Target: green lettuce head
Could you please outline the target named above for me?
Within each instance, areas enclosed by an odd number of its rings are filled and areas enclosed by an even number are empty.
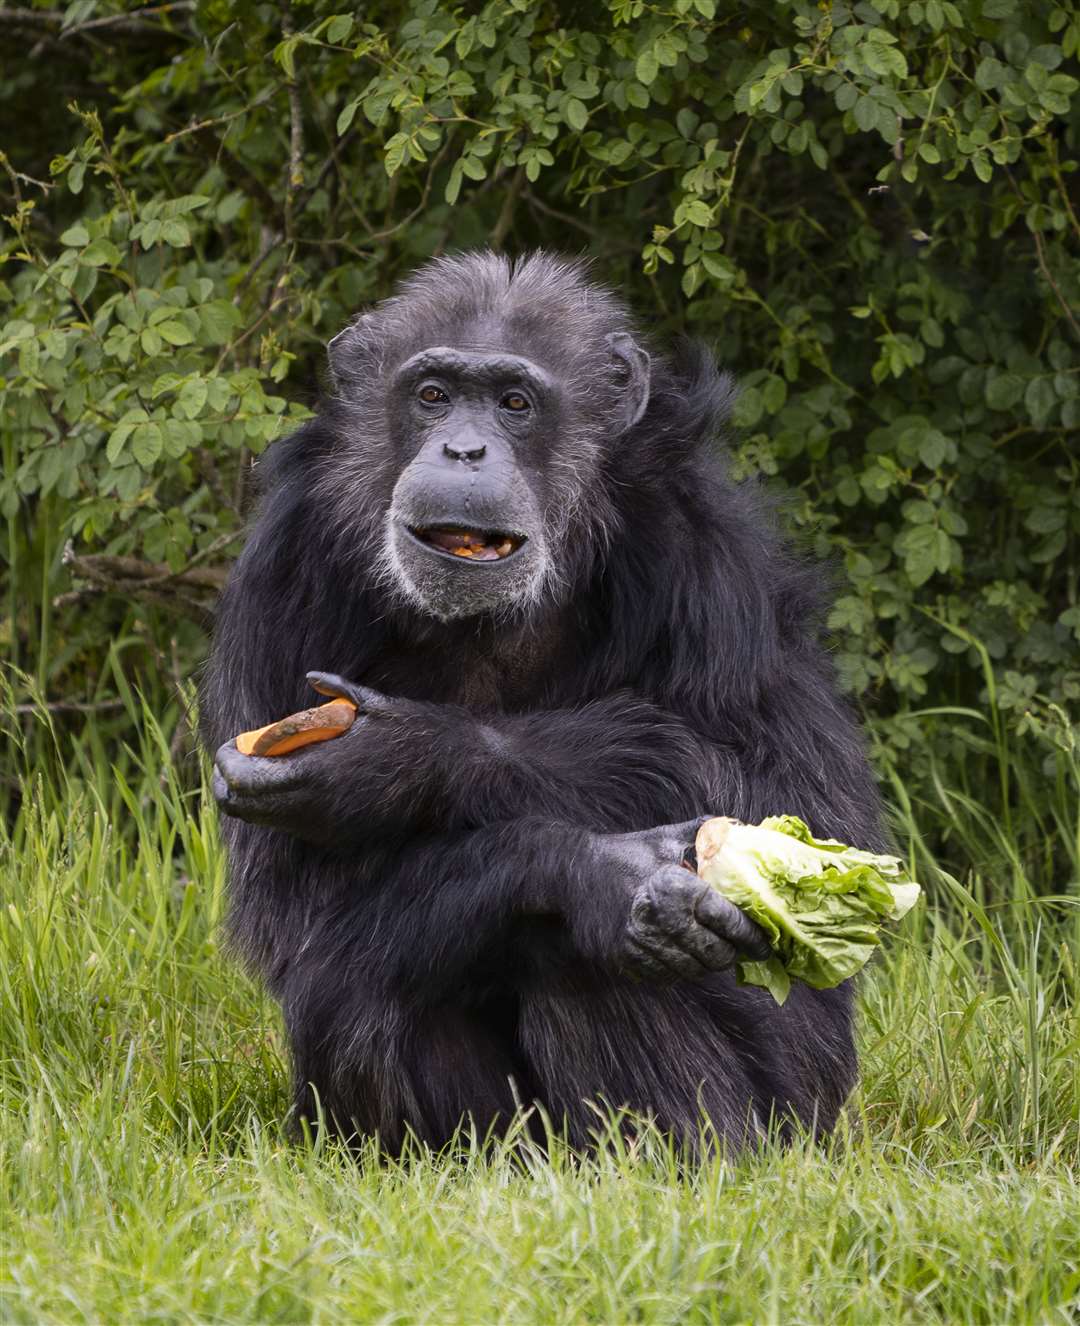
[[[765,986],[781,1005],[787,997],[792,976],[818,989],[835,987],[863,967],[878,944],[881,924],[902,917],[915,903],[921,887],[906,876],[897,857],[860,850],[831,839],[814,839],[805,823],[793,815],[769,817],[756,826],[725,817],[710,819],[700,828],[696,842],[699,875],[752,918],[764,930],[776,954],[765,962],[740,961],[735,968],[740,983]]]

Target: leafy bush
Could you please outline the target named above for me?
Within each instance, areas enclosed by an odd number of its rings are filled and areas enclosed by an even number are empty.
[[[1080,461],[1070,443],[1080,423],[1080,222],[1070,197],[1080,153],[1077,106],[1078,6],[999,0],[843,3],[612,0],[580,5],[494,0],[480,8],[421,0],[337,13],[321,1],[279,8],[206,0],[138,11],[78,0],[64,9],[3,10],[5,43],[35,55],[0,74],[0,184],[7,188],[0,350],[5,427],[2,488],[13,653],[58,700],[101,696],[107,647],[124,639],[129,670],[186,672],[203,647],[197,628],[245,515],[251,459],[313,403],[324,343],[359,306],[384,296],[398,276],[431,254],[475,244],[584,250],[657,333],[704,335],[742,381],[734,466],[779,488],[793,526],[838,563],[841,583],[831,619],[845,682],[887,716],[925,701],[968,702],[986,686],[980,644],[992,662],[997,705],[1019,716],[1042,699],[1068,704],[1080,697]]]

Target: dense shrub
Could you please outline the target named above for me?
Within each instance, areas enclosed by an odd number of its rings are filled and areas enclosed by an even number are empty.
[[[628,290],[644,322],[660,333],[706,336],[743,383],[733,464],[786,492],[788,516],[820,552],[837,554],[840,588],[830,620],[845,681],[881,714],[974,698],[986,681],[975,640],[993,661],[999,705],[1020,715],[1040,698],[1068,704],[1080,696],[1080,454],[1080,226],[1076,207],[1078,6],[999,0],[843,3],[610,0],[610,4],[377,2],[340,14],[326,4],[179,3],[149,10],[78,0],[65,8],[3,9],[0,30],[10,59],[0,74],[0,180],[8,222],[0,277],[5,539],[12,654],[56,701],[99,699],[109,688],[105,654],[126,649],[128,674],[187,673],[200,655],[203,614],[244,517],[251,459],[313,403],[326,338],[425,256],[467,245],[550,246],[593,255],[598,275]]]

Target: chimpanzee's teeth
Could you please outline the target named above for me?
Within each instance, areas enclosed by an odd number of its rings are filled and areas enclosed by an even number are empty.
[[[421,528],[413,531],[422,541],[446,553],[469,560],[486,561],[500,560],[508,556],[519,547],[521,541],[511,536],[487,533],[483,531],[457,528]]]

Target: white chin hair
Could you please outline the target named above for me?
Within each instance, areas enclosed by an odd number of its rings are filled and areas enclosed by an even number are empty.
[[[543,547],[534,547],[526,565],[503,570],[499,574],[506,577],[505,590],[494,589],[472,579],[471,568],[433,564],[431,577],[420,584],[399,547],[400,533],[389,522],[376,578],[383,587],[414,608],[445,623],[486,613],[505,618],[516,616],[536,605],[543,598],[546,560]]]

